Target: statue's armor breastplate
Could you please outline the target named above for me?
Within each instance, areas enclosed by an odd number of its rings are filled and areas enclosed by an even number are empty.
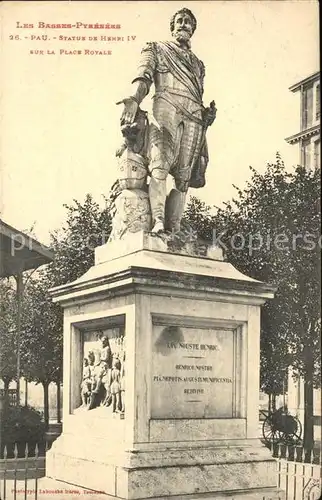
[[[157,97],[161,97],[162,92],[168,91],[172,94],[172,98],[176,100],[190,112],[194,113],[203,108],[201,99],[196,96],[182,78],[178,78],[175,73],[171,70],[171,66],[166,57],[163,49],[161,43],[157,42],[148,42],[142,50],[140,64],[138,68],[137,75],[133,82],[137,80],[143,79],[146,83],[149,89],[153,81]],[[203,63],[190,51],[186,51],[182,50],[181,56],[189,61],[195,76],[201,88],[203,87],[204,69]],[[158,108],[158,98],[154,109]]]
[[[174,98],[180,100],[180,102],[188,111],[193,113],[202,108],[202,103],[196,101],[186,85],[177,78],[175,76],[171,71],[160,49],[157,44],[156,49],[157,56],[154,76],[155,91],[157,95],[165,91],[170,92]],[[202,79],[202,63],[190,52],[186,52],[186,57],[193,61],[194,71],[198,78]]]
[[[159,72],[158,70],[156,71],[154,80],[156,93],[157,92],[164,89],[174,89],[182,91],[183,94],[184,92],[187,96],[191,96],[190,95],[186,86],[174,77],[174,76],[168,69],[165,71]]]
[[[168,70],[162,72],[156,71],[154,76],[155,90],[155,95],[158,96],[164,92],[169,92],[174,99],[179,101],[189,112],[193,113],[197,111],[202,109],[202,105],[196,101],[189,91],[187,87],[182,83]]]

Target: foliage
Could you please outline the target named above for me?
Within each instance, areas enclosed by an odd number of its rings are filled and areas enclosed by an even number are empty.
[[[48,269],[48,275],[53,286],[64,284],[73,281],[83,275],[94,263],[94,248],[107,242],[111,229],[112,218],[111,217],[111,201],[105,198],[105,206],[102,210],[98,203],[94,201],[91,195],[87,194],[83,204],[76,200],[73,200],[73,205],[65,205],[67,212],[66,223],[60,231],[53,232],[51,236],[52,240],[52,248],[55,254],[54,260]]]
[[[47,425],[49,417],[48,384],[53,381],[58,384],[62,381],[63,333],[63,312],[61,306],[53,303],[49,291],[52,287],[73,281],[85,273],[94,263],[94,248],[107,240],[111,227],[111,219],[108,201],[103,211],[91,196],[87,195],[83,204],[75,200],[73,205],[69,206],[66,205],[67,213],[66,223],[62,229],[52,234],[52,248],[54,252],[54,261],[36,274],[30,281],[25,289],[24,302],[28,305],[29,313],[24,322],[24,333],[21,342],[22,362],[23,374],[28,379],[42,384],[44,389],[44,409],[45,421]]]
[[[25,299],[28,303],[29,309],[29,315],[25,318],[24,325],[24,331],[21,339],[22,363],[23,373],[27,380],[45,384],[61,380],[62,366],[62,333],[61,329],[62,313],[60,309],[52,301],[48,292],[49,284],[46,271],[41,271],[38,276],[30,281],[25,291]]]
[[[28,406],[6,406],[1,415],[1,424],[0,428],[1,436],[1,442],[7,444],[7,443],[30,442],[39,442],[44,439],[45,427],[41,414],[33,408]]]
[[[16,314],[16,294],[12,281],[3,278],[0,282],[0,336],[1,340],[0,345],[0,378],[5,382],[5,389],[8,389],[9,383],[15,378],[17,369],[16,344],[16,324],[15,320]]]
[[[211,212],[211,207],[207,205],[201,200],[195,197],[191,197],[186,207],[181,225],[186,225],[191,227],[193,231],[197,233],[198,238],[202,240],[209,241],[212,239],[214,226],[214,217]]]
[[[268,164],[264,172],[260,173],[251,167],[251,178],[243,190],[236,187],[236,197],[212,216],[209,208],[193,200],[189,205],[186,214],[192,222],[197,221],[197,233],[213,237],[213,243],[221,245],[225,252],[227,259],[240,271],[256,279],[275,284],[278,288],[274,298],[262,308],[261,341],[261,388],[268,393],[278,394],[282,392],[288,366],[292,364],[296,373],[304,378],[306,386],[306,414],[311,422],[305,426],[307,437],[313,421],[311,417],[313,386],[318,387],[321,383],[320,344],[320,221],[320,180],[318,171],[308,171],[300,166],[288,173],[278,153],[275,162]]]
[[[217,230],[225,231],[223,238],[227,251],[227,257],[239,270],[257,279],[276,284],[278,288],[273,301],[269,301],[263,309],[262,320],[262,358],[267,357],[267,362],[273,367],[282,369],[284,361],[293,366],[302,377],[306,375],[308,350],[313,354],[312,369],[316,387],[320,382],[320,340],[319,336],[320,316],[320,285],[319,280],[320,258],[320,214],[318,202],[320,194],[319,173],[306,170],[299,166],[292,173],[287,173],[284,165],[278,155],[275,164],[268,164],[264,173],[260,174],[252,169],[252,177],[243,191],[237,189],[238,197],[223,209],[218,211],[215,221]],[[241,236],[236,246],[236,233]]]

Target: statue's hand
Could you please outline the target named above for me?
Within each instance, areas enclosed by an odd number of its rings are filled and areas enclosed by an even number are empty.
[[[120,122],[121,120],[121,126],[126,125],[130,125],[134,122],[139,106],[138,102],[132,97],[130,97],[122,100],[116,103],[118,105],[123,103],[124,104],[124,108],[121,117]]]
[[[121,157],[127,147],[128,146],[124,143],[123,143],[120,148],[117,149],[116,153],[116,157]]]
[[[211,126],[214,121],[216,117],[216,114],[217,110],[215,106],[215,102],[213,101],[212,100],[209,107],[205,108],[204,113],[204,122],[206,126]]]

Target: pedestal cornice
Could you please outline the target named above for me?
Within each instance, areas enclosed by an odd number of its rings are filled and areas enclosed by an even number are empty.
[[[112,252],[109,259],[109,243],[99,248],[101,254],[99,263],[93,266],[81,277],[75,281],[52,289],[51,294],[55,302],[60,302],[64,308],[75,301],[88,301],[99,295],[108,298],[131,293],[145,293],[170,296],[185,297],[197,292],[206,299],[213,300],[215,294],[219,300],[225,301],[225,297],[229,297],[230,302],[233,295],[236,302],[260,305],[274,296],[275,287],[249,277],[241,273],[231,263],[204,256],[197,256],[185,253],[168,252],[163,250],[149,250],[143,244],[141,249],[135,249],[118,257]],[[101,259],[104,251],[106,260]]]

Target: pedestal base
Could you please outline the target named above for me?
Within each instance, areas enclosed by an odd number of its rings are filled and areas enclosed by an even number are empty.
[[[90,489],[124,499],[171,498],[203,498],[207,497],[213,498],[270,499],[282,498],[276,489],[276,462],[271,456],[268,450],[257,440],[223,440],[219,442],[199,444],[192,442],[188,445],[183,443],[149,446],[144,450],[125,450],[114,442],[89,436],[81,438],[75,434],[63,434],[54,444],[51,450],[47,453],[46,464],[46,476],[86,489]],[[74,426],[75,431],[79,422],[75,419]]]
[[[260,305],[273,296],[273,288],[242,274],[224,260],[220,249],[201,245],[199,241],[183,242],[142,233],[98,248],[95,253],[95,266],[75,282],[56,288],[53,292],[54,300],[61,302],[65,308],[64,335],[64,401],[63,434],[56,441],[47,455],[46,476],[84,488],[104,493],[120,499],[141,500],[150,498],[195,499],[207,498],[274,499],[283,498],[276,492],[277,474],[275,460],[258,439],[259,353]],[[94,331],[106,331],[114,350],[117,346],[114,339],[119,327],[123,329],[125,341],[125,420],[113,418],[110,408],[98,408],[88,411],[78,411],[83,358]]]

